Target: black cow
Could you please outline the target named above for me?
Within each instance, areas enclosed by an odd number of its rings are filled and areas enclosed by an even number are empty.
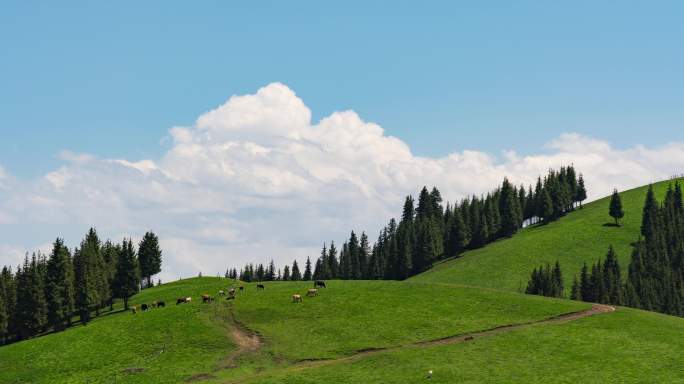
[[[244,289],[244,286],[240,286],[239,289],[241,291],[245,290]]]
[[[266,287],[262,284],[257,284],[256,288],[258,289],[256,290],[261,290],[259,289],[264,290],[265,288]]]
[[[158,301],[157,304],[158,308],[166,307],[165,306],[165,302],[163,301]]]
[[[324,281],[320,280],[316,280],[314,283],[314,288],[319,288],[317,287],[326,288],[326,285]]]
[[[143,312],[148,310],[149,308],[147,304],[141,304],[141,309]]]

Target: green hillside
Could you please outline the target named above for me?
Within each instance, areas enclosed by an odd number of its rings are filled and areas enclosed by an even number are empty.
[[[615,247],[622,269],[626,271],[631,255],[631,243],[638,239],[640,232],[642,210],[648,186],[645,186],[620,193],[625,213],[621,227],[611,226],[612,218],[608,215],[609,197],[592,202],[560,219],[547,225],[534,226],[523,230],[510,238],[501,240],[479,249],[466,252],[461,257],[438,264],[431,269],[409,280],[419,282],[431,282],[452,283],[493,288],[520,292],[524,291],[532,269],[546,263],[560,262],[564,275],[566,290],[570,288],[574,274],[578,274],[584,261],[590,265],[606,254],[608,248],[611,244]],[[671,181],[666,181],[653,185],[657,198],[662,199]]]
[[[616,312],[598,315],[566,323],[534,326],[460,343],[430,346],[418,346],[374,354],[360,359],[321,365],[303,369],[297,368],[264,375],[245,382],[262,383],[408,383],[426,382],[427,370],[434,370],[430,383],[678,383],[684,382],[684,368],[681,361],[684,351],[684,319],[632,309],[621,308]]]
[[[166,307],[135,314],[117,308],[86,325],[0,347],[0,383],[371,383],[414,383],[425,379],[428,370],[434,371],[430,383],[528,382],[553,383],[653,382],[684,383],[681,358],[684,354],[684,319],[626,308],[615,308],[574,301],[520,294],[532,269],[542,263],[561,261],[567,286],[584,261],[591,263],[603,256],[609,244],[615,245],[624,269],[629,259],[630,244],[638,236],[646,187],[621,193],[626,214],[622,227],[605,226],[610,222],[607,199],[598,200],[549,225],[525,229],[513,237],[467,253],[462,258],[447,261],[407,281],[328,281],[315,298],[305,296],[312,282],[265,282],[266,289],[257,291],[255,283],[247,284],[234,301],[221,298],[210,304],[200,303],[202,293],[214,294],[236,284],[233,280],[209,277],[188,279],[144,290],[130,300],[133,305],[164,299]],[[193,296],[191,304],[175,305],[176,297]],[[655,191],[662,198],[669,183],[658,183]],[[303,303],[292,303],[292,294],[304,295]]]
[[[206,305],[196,300],[202,292],[214,293],[230,284],[230,280],[215,278],[194,278],[149,289],[132,298],[133,304],[163,299],[168,306],[142,313],[119,312],[101,317],[86,326],[77,326],[66,331],[29,340],[0,348],[0,383],[114,382],[114,377],[124,383],[181,382],[190,378],[223,376],[234,377],[271,367],[282,367],[299,360],[338,357],[360,350],[402,345],[511,324],[531,322],[588,308],[589,304],[463,287],[375,281],[333,281],[315,298],[305,298],[302,304],[291,303],[292,293],[305,293],[311,282],[266,282],[266,290],[257,292],[254,284],[248,284],[235,302],[220,301]],[[221,369],[234,366],[237,346],[232,332],[235,328],[229,308],[240,323],[261,335],[264,345],[238,364],[240,369]],[[175,297],[189,295],[196,299],[190,304],[175,306]]]

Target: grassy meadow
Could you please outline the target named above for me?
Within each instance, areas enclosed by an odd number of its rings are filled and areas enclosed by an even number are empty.
[[[379,353],[356,360],[305,369],[295,368],[256,377],[247,383],[415,383],[419,382],[444,383],[684,383],[684,367],[681,359],[684,354],[684,323],[682,319],[660,314],[620,307],[616,312],[602,314],[566,323],[536,325],[459,344],[427,346],[417,346]],[[426,380],[427,370],[433,370],[432,379]]]
[[[338,357],[360,350],[407,344],[514,323],[524,323],[589,308],[587,304],[511,293],[451,286],[369,281],[330,281],[329,288],[321,289],[318,297],[308,298],[297,304],[291,302],[292,293],[305,293],[311,283],[299,282],[267,282],[265,291],[256,291],[255,284],[248,284],[232,303],[220,299],[211,304],[202,304],[197,297],[205,292],[214,293],[231,285],[231,280],[206,277],[189,279],[145,290],[130,301],[134,304],[149,303],[154,300],[166,300],[167,307],[136,314],[119,310],[96,319],[86,326],[76,326],[65,331],[21,342],[0,348],[0,383],[107,383],[116,381],[126,383],[181,382],[192,377],[233,377],[253,373],[255,369],[276,368],[298,360]],[[248,356],[240,368],[218,372],[221,362],[236,349],[229,331],[233,325],[229,308],[238,321],[262,336],[265,344],[257,356]],[[175,297],[194,296],[191,304],[175,305]]]

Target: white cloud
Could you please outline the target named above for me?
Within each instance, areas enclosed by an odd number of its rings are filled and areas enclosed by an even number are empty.
[[[522,156],[510,150],[500,157],[470,149],[438,158],[414,156],[406,143],[385,133],[381,126],[363,121],[354,111],[336,112],[316,123],[311,122],[311,112],[289,87],[276,82],[251,95],[231,97],[226,103],[200,116],[193,127],[172,127],[168,152],[159,159],[105,159],[65,151],[59,156],[66,164],[37,180],[6,182],[10,178],[0,167],[0,264],[15,264],[23,254],[15,249],[30,249],[63,235],[73,247],[91,225],[117,241],[126,236],[140,237],[148,228],[158,232],[165,255],[163,280],[203,273],[212,274],[249,261],[266,262],[272,258],[279,264],[316,255],[323,240],[343,239],[351,229],[367,230],[372,239],[390,217],[398,215],[404,197],[425,185],[437,185],[446,199],[455,200],[469,194],[482,194],[499,184],[505,175],[516,183],[530,184],[550,168],[572,163],[584,173],[591,199],[607,194],[615,187],[625,189],[680,173],[684,158],[684,143],[672,143],[655,148],[616,149],[603,140],[567,133],[549,142],[546,154]]]

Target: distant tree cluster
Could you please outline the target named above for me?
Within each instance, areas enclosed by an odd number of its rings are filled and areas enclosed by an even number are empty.
[[[552,170],[543,178],[539,177],[535,187],[516,187],[506,178],[500,187],[484,196],[472,196],[452,205],[448,203],[444,208],[440,191],[436,188],[423,187],[416,202],[412,196],[406,196],[400,220],[391,219],[372,246],[365,232],[359,235],[353,231],[339,250],[332,240],[328,245],[324,244],[311,274],[308,260],[303,279],[382,279],[401,280],[429,269],[435,261],[460,255],[463,251],[481,247],[496,240],[514,235],[525,224],[548,223],[559,218],[579,205],[588,196],[582,176],[577,177],[574,167],[568,166],[557,171]],[[239,271],[228,269],[226,276],[237,276],[244,281],[280,279],[285,279],[285,274],[281,275],[275,271],[275,267],[249,264]],[[294,264],[291,268],[287,267],[289,280],[294,279]]]
[[[25,339],[50,330],[59,331],[71,325],[76,315],[84,325],[89,322],[93,313],[98,317],[101,310],[107,307],[112,311],[114,299],[123,299],[126,309],[130,297],[143,286],[152,286],[151,276],[159,272],[161,267],[161,253],[156,235],[149,231],[140,243],[138,252],[130,239],[124,239],[121,244],[115,244],[110,241],[101,242],[95,230],[91,228],[80,245],[71,253],[60,237],[55,241],[49,257],[37,252],[30,257],[26,255],[23,265],[17,267],[16,272],[6,265],[0,273],[0,340],[4,343]],[[144,271],[145,283],[141,283],[141,271]]]
[[[652,186],[649,187],[644,205],[640,237],[634,244],[626,279],[623,278],[615,251],[611,245],[604,259],[596,261],[590,269],[585,263],[579,274],[579,278],[575,276],[570,295],[572,299],[598,303],[622,305],[684,317],[684,205],[681,186],[677,181],[674,185],[670,185],[662,204],[656,200]],[[611,199],[610,209],[611,215],[616,219],[625,215],[616,191]],[[538,281],[546,279],[539,277],[540,272],[535,270],[529,285],[536,286],[532,280]],[[528,286],[528,293],[545,294],[536,289],[532,289]]]
[[[603,261],[599,260],[589,269],[585,263],[582,268],[579,279],[575,276],[571,290],[570,298],[574,300],[620,305],[623,304],[623,286],[620,267],[613,247],[611,245]]]
[[[298,263],[294,259],[292,266],[285,265],[283,270],[280,269],[276,270],[274,261],[272,259],[268,266],[261,264],[256,265],[249,263],[239,271],[236,269],[227,269],[226,278],[238,279],[247,282],[274,281],[291,281],[312,280],[312,265],[309,257],[307,259],[303,276],[300,270]]]
[[[529,280],[525,293],[530,294],[552,297],[563,297],[564,291],[563,279],[559,262],[557,261],[553,268],[548,264],[534,269]]]

